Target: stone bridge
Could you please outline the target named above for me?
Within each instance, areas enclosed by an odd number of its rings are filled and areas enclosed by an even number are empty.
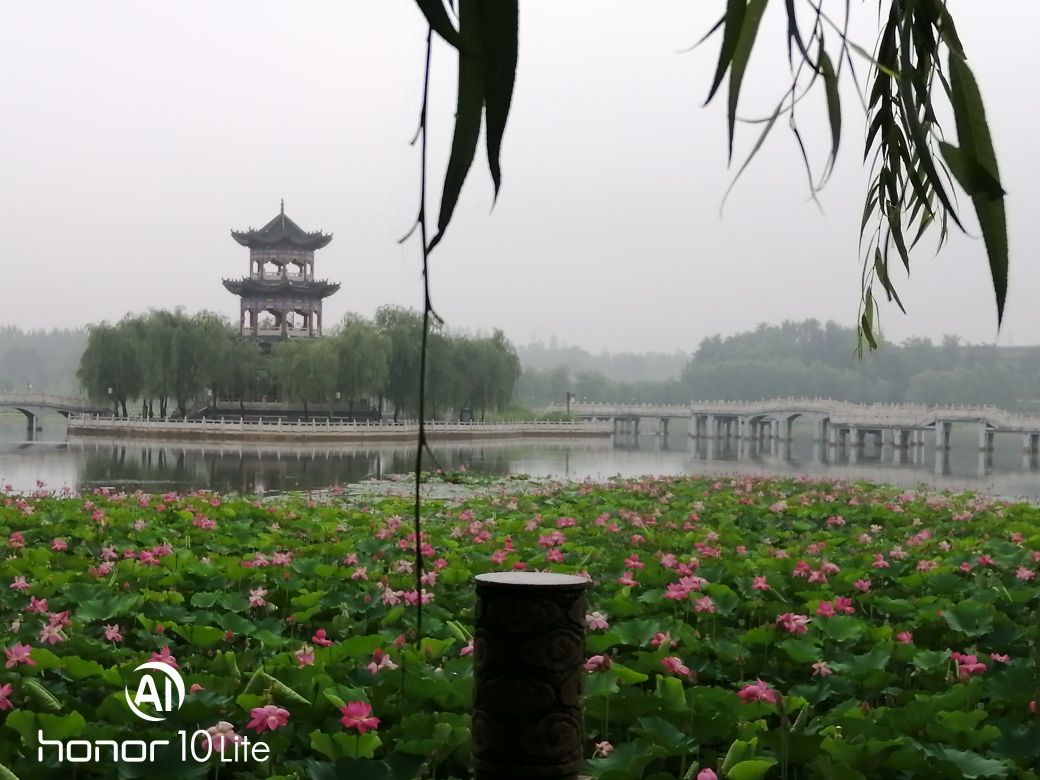
[[[697,438],[775,439],[790,440],[792,422],[800,417],[812,420],[816,428],[816,440],[832,446],[862,446],[868,434],[875,436],[878,444],[891,443],[898,447],[923,446],[927,435],[932,433],[937,448],[945,449],[950,447],[950,432],[953,424],[974,424],[978,430],[979,450],[992,450],[995,433],[1014,433],[1023,435],[1023,450],[1036,455],[1040,442],[1040,416],[1018,414],[986,405],[940,406],[905,404],[860,404],[821,398],[775,398],[751,402],[719,401],[693,401],[688,406],[643,404],[570,403],[570,413],[579,418],[613,420],[615,432],[639,434],[640,420],[656,420],[662,433],[667,434],[669,419],[680,418],[690,419],[690,436]],[[550,411],[563,411],[565,407],[554,405]]]
[[[44,412],[55,412],[67,417],[71,414],[84,414],[111,415],[111,411],[89,400],[80,397],[56,395],[44,393],[0,393],[0,409],[9,408],[19,411],[27,417],[27,440],[34,440],[41,427],[39,419]]]

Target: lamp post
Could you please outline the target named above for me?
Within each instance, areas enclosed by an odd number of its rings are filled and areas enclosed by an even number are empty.
[[[113,389],[110,385],[107,389],[107,393],[111,402],[113,403],[114,416],[118,417],[118,408],[117,401],[114,397],[113,393]]]
[[[573,392],[567,391],[566,396],[566,402],[567,414],[569,417],[571,410],[571,402],[576,399],[576,395]]]

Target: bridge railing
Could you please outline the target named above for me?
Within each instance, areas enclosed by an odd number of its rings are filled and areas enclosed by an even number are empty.
[[[1018,431],[1040,431],[1040,416],[1010,412],[991,405],[936,405],[889,403],[856,403],[816,397],[778,397],[756,401],[694,400],[686,407],[662,404],[640,403],[571,402],[571,414],[611,417],[628,416],[657,416],[688,417],[707,414],[739,416],[758,415],[814,414],[830,418],[836,425],[921,428],[933,426],[936,422],[982,422],[999,429]],[[547,408],[552,411],[565,410],[565,406],[554,404]]]
[[[0,405],[9,407],[22,406],[52,408],[74,411],[97,410],[103,406],[84,397],[58,395],[54,394],[25,392],[27,393],[0,393]]]
[[[179,420],[161,420],[138,417],[119,418],[97,415],[80,414],[70,416],[69,426],[105,431],[177,432],[238,433],[247,430],[253,433],[282,434],[303,433],[313,434],[330,433],[418,433],[419,427],[417,421],[354,421],[325,417],[288,421],[279,417],[272,418],[240,419],[214,418]],[[515,421],[490,422],[474,422],[428,421],[425,426],[428,433],[558,433],[562,434],[611,432],[609,424],[580,421]]]

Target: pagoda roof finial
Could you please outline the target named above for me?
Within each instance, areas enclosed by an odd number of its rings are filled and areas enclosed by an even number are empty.
[[[272,247],[280,245],[290,245],[310,250],[319,249],[325,246],[332,240],[332,236],[318,231],[312,233],[303,230],[284,213],[284,199],[280,200],[280,212],[262,228],[255,230],[251,228],[247,231],[232,231],[232,236],[239,244],[249,247]]]

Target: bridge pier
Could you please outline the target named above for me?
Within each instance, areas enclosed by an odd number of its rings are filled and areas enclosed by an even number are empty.
[[[716,423],[716,419],[714,415],[709,413],[705,415],[705,436],[710,441],[717,437]]]
[[[994,448],[994,442],[995,432],[984,422],[980,422],[978,431],[979,443],[979,450],[983,452],[992,452]]]
[[[940,420],[936,420],[935,425],[936,449],[948,450],[950,446],[950,434],[952,426],[951,422],[945,422]]]
[[[827,441],[829,424],[829,420],[826,418],[817,419],[815,426],[815,441],[823,443]]]
[[[659,431],[666,439],[668,435],[669,421],[669,417],[661,417],[659,420]]]
[[[839,445],[840,431],[838,427],[833,425],[828,425],[828,447],[835,450]]]
[[[1023,452],[1031,456],[1036,456],[1040,450],[1040,434],[1036,433],[1025,433],[1023,436]]]

